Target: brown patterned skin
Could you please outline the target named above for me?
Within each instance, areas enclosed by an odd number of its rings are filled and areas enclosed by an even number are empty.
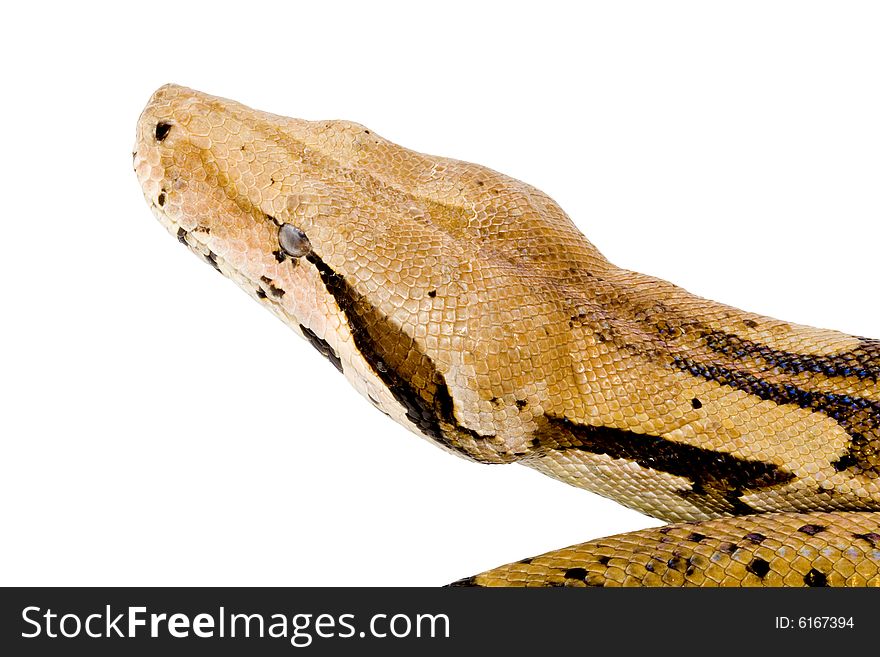
[[[457,582],[453,586],[547,586],[560,587],[671,586],[698,587],[734,586],[797,587],[880,586],[880,537],[876,513],[847,512],[818,513],[776,513],[722,518],[695,523],[682,523],[599,539],[500,567]]]
[[[879,551],[854,535],[880,535],[880,456],[880,342],[763,317],[700,298],[662,280],[617,268],[606,260],[550,198],[533,187],[478,165],[416,153],[391,143],[358,124],[342,121],[307,121],[272,115],[179,86],[165,85],[154,94],[138,121],[134,165],[147,201],[167,230],[317,347],[378,408],[414,432],[463,457],[486,463],[519,463],[669,522],[705,521],[720,543],[753,522],[784,544],[792,535],[761,513],[857,512],[822,516],[826,535],[861,550],[862,578],[822,571],[826,583],[878,584]],[[621,583],[753,583],[751,575],[731,566],[723,577],[627,577]],[[526,577],[510,566],[506,580],[493,570],[473,581],[489,583],[559,583],[557,571]],[[585,552],[627,539],[607,539],[539,558],[586,560]],[[784,558],[766,558],[775,574],[767,582],[790,584]]]

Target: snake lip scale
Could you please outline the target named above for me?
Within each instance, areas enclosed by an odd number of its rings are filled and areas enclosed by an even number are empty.
[[[663,527],[597,539],[496,568],[454,583],[471,586],[880,586],[880,341],[773,319],[697,297],[666,281],[615,267],[589,242],[554,201],[534,187],[479,165],[409,151],[349,121],[308,121],[271,114],[174,84],[155,91],[138,120],[133,164],[145,198],[156,217],[177,240],[275,314],[316,349],[375,407],[419,436],[460,457],[486,464],[517,463],[671,523]]]

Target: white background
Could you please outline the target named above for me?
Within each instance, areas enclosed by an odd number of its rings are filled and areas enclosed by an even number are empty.
[[[26,585],[438,585],[496,565],[587,539],[647,526],[652,520],[518,466],[479,466],[448,456],[375,412],[311,347],[180,246],[152,219],[130,167],[136,117],[154,89],[170,80],[278,113],[313,119],[350,118],[409,148],[476,161],[535,184],[553,196],[612,262],[674,281],[704,296],[793,321],[879,337],[877,253],[880,248],[880,14],[873,3],[749,2],[481,3],[271,3],[250,2],[16,5],[4,9],[2,133],[2,342],[0,408],[0,583]]]

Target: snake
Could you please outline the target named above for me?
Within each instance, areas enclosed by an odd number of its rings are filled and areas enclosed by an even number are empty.
[[[525,183],[479,165],[408,150],[351,121],[309,121],[262,112],[232,101],[169,83],[155,91],[138,119],[132,163],[147,203],[160,223],[183,245],[269,310],[325,357],[370,404],[417,435],[458,456],[484,464],[520,464],[666,522],[661,527],[596,539],[462,578],[452,586],[600,587],[605,586],[880,586],[880,341],[773,319],[699,297],[663,280],[611,264],[548,195]]]

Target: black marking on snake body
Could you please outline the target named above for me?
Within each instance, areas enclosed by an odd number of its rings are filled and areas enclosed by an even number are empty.
[[[808,524],[798,528],[797,531],[808,535],[813,536],[827,529],[826,527],[821,525]]]
[[[265,292],[262,288],[257,288],[256,291],[256,295],[261,299],[265,299],[268,297],[267,296]]]
[[[765,559],[755,557],[746,567],[747,570],[762,579],[770,572],[770,564]]]
[[[274,281],[266,276],[261,276],[261,281],[267,285],[269,293],[270,293],[275,297],[279,299],[285,295],[285,290],[282,289],[274,285]]]
[[[355,346],[377,376],[388,388],[394,398],[405,410],[406,418],[424,434],[446,447],[464,453],[474,460],[485,460],[465,451],[443,431],[442,423],[474,439],[490,438],[460,425],[455,418],[452,398],[444,378],[428,355],[420,351],[412,338],[395,325],[318,256],[312,251],[305,256],[306,260],[315,266],[327,291],[334,299],[347,320]]]
[[[205,257],[205,261],[213,267],[214,269],[222,274],[222,270],[221,270],[217,261],[217,256],[214,252],[209,250],[207,255]]]
[[[880,546],[880,533],[870,532],[865,534],[855,533],[853,535],[854,538],[866,541],[874,548]]]
[[[304,325],[300,324],[299,327],[310,344],[320,353],[330,361],[339,372],[343,372],[341,360],[333,348],[324,340]]]
[[[272,254],[278,263],[284,262],[287,257],[285,253],[279,249],[272,252]],[[293,260],[294,264],[298,260]]]
[[[667,565],[670,569],[675,571],[684,572],[685,568],[685,560],[680,556],[676,555],[668,559]]]
[[[764,362],[767,369],[775,368],[788,374],[814,373],[829,377],[849,377],[876,382],[880,379],[880,348],[876,340],[860,339],[860,345],[845,353],[825,356],[800,354],[781,350],[777,350],[723,331],[710,331],[704,337],[706,344],[712,351],[723,354],[734,360],[741,360],[747,358],[757,358]]]
[[[725,510],[737,514],[747,514],[755,511],[740,499],[747,492],[785,484],[796,476],[777,464],[737,457],[731,454],[673,441],[660,437],[608,427],[575,424],[568,419],[545,415],[545,421],[536,434],[541,448],[560,450],[577,450],[632,461],[644,467],[686,478],[692,482],[691,489],[677,494],[698,506]]]
[[[853,452],[853,446],[851,444],[847,451],[837,459],[831,463],[832,466],[836,471],[841,472],[851,468],[857,467],[859,462],[852,452]]]
[[[856,473],[866,475],[875,478],[880,477],[880,429],[875,429],[873,439],[860,434],[853,435],[846,450],[838,459],[831,463],[832,467],[837,471],[843,471],[851,469]]]
[[[182,228],[178,228],[176,236],[178,241],[185,246],[189,246],[186,239],[187,235],[187,231]]]
[[[736,515],[744,515],[756,513],[756,510],[741,499],[743,492],[736,490],[732,490],[726,492],[721,498],[724,504],[729,505],[729,511]],[[691,491],[680,492],[680,496],[692,502],[696,501],[699,506],[699,500],[703,499],[708,500],[713,498],[712,493],[704,489],[701,484],[693,484]]]
[[[568,568],[564,573],[564,577],[567,579],[573,579],[582,581],[587,577],[588,571],[582,567]]]
[[[827,576],[813,567],[804,577],[804,581],[807,586],[812,587],[827,587]]]
[[[752,532],[745,535],[744,539],[749,541],[757,545],[761,544],[765,539],[766,541],[766,536],[757,532]]]
[[[453,582],[447,585],[443,588],[458,587],[478,587],[482,586],[478,584],[475,577],[471,576]]]

